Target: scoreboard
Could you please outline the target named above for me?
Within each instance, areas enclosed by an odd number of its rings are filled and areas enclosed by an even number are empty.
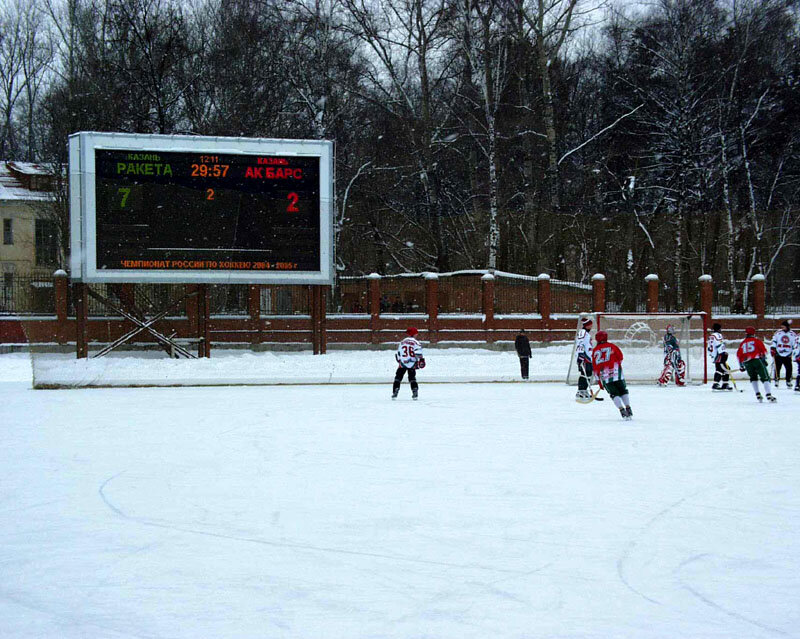
[[[146,135],[83,132],[70,137],[71,270],[73,280],[89,282],[156,282],[330,284],[333,272],[332,221],[333,179],[332,142],[318,141]]]

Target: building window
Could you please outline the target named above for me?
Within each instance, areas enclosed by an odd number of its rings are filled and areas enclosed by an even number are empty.
[[[3,219],[3,245],[13,245],[13,219]]]
[[[35,222],[35,261],[37,266],[54,266],[58,264],[57,256],[58,252],[57,247],[57,228],[55,222],[51,220],[43,220],[37,219]]]

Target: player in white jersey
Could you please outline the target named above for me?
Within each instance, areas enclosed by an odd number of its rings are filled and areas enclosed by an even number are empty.
[[[794,391],[800,394],[800,336],[796,339],[795,348],[793,354],[794,359],[797,365],[797,372],[795,386]]]
[[[418,384],[416,378],[416,369],[424,368],[425,364],[421,343],[416,338],[418,331],[415,327],[411,327],[406,330],[408,336],[401,341],[395,355],[398,365],[393,384],[392,400],[397,397],[404,375],[408,372],[408,377],[412,392],[412,399],[418,399]]]
[[[797,334],[790,329],[791,324],[790,320],[784,320],[781,324],[782,328],[775,333],[772,340],[770,352],[773,358],[775,365],[775,380],[777,385],[781,375],[781,369],[784,368],[786,372],[785,377],[787,388],[791,388],[792,370],[792,357],[798,338]]]
[[[721,331],[721,324],[715,322],[712,326],[712,332],[709,336],[707,350],[710,357],[715,366],[714,381],[712,386],[712,390],[724,390],[728,391],[733,390],[729,383],[730,378],[729,373],[729,367],[727,363],[728,355]]]
[[[578,390],[576,394],[576,398],[581,399],[589,398],[590,394],[588,389],[591,383],[591,379],[593,374],[592,361],[592,352],[593,346],[590,332],[593,324],[592,319],[587,317],[582,320],[582,326],[576,338],[576,346],[577,364],[579,373],[578,384]]]

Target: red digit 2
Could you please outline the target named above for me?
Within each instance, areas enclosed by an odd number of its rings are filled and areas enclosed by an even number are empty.
[[[298,201],[300,197],[294,192],[290,192],[286,198],[291,201],[287,208],[287,212],[299,212],[299,208],[297,206]]]

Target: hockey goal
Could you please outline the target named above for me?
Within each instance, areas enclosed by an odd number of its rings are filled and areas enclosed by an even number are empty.
[[[594,321],[592,335],[601,330],[607,332],[609,340],[620,347],[624,356],[623,370],[626,380],[637,382],[651,382],[655,384],[663,369],[664,362],[663,339],[668,325],[672,325],[681,350],[681,355],[686,363],[686,383],[702,384],[707,382],[706,331],[707,318],[704,312],[688,314],[648,313],[597,313],[581,315],[577,323],[576,338],[584,318],[589,317]],[[575,349],[576,345],[574,340],[566,383],[577,384],[578,374]]]

